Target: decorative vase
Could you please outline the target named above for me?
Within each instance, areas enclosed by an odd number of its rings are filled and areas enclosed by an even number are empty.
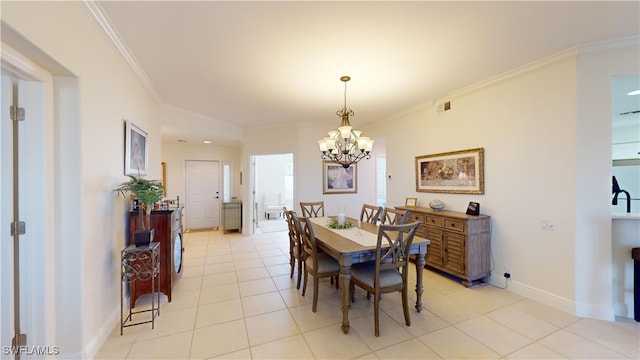
[[[136,247],[140,247],[147,246],[153,241],[154,233],[154,229],[150,229],[152,230],[144,230],[134,231],[133,235],[134,237],[134,242],[136,246]]]
[[[435,199],[429,202],[429,207],[436,211],[438,211],[442,210],[445,206],[445,204],[441,201],[437,199]]]

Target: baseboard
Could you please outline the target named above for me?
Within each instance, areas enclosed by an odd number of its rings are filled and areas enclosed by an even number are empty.
[[[118,305],[117,308],[112,311],[111,315],[108,316],[107,321],[103,322],[103,325],[99,328],[94,337],[90,340],[80,356],[74,357],[72,358],[76,359],[80,358],[83,359],[94,359],[100,349],[104,344],[114,328],[114,324],[117,324],[120,320],[120,308]],[[128,302],[128,297],[124,300]]]
[[[576,310],[575,315],[577,316],[595,319],[610,321],[615,321],[615,312],[613,306],[606,306],[580,303],[576,303]]]
[[[604,306],[591,304],[577,303],[574,301],[540,289],[515,281],[510,280],[508,284],[508,290],[522,296],[536,301],[575,316],[611,321],[615,320],[614,312],[612,306]],[[503,283],[496,283],[497,286],[503,286]]]

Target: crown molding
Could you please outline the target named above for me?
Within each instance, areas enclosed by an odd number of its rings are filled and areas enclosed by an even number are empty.
[[[576,46],[552,55],[521,66],[514,69],[497,75],[476,83],[452,92],[448,95],[453,96],[461,96],[490,86],[535,70],[542,68],[551,64],[563,61],[569,59],[573,59],[577,58],[579,46]]]
[[[632,37],[591,43],[572,47],[560,52],[519,67],[457,90],[448,94],[451,96],[461,96],[488,87],[492,85],[521,75],[536,70],[554,63],[560,62],[569,59],[574,59],[581,54],[581,56],[606,52],[636,50],[640,47],[640,37],[636,36]]]
[[[98,2],[86,0],[80,0],[79,3],[81,7],[87,14],[107,40],[107,41],[125,61],[130,67],[146,89],[159,104],[164,104],[164,103],[146,73],[126,45],[121,39],[116,29],[111,24]]]
[[[579,52],[581,55],[586,54],[590,54],[608,52],[620,50],[625,51],[632,50],[636,50],[640,49],[640,36],[635,36],[633,37],[623,38],[619,39],[596,42],[585,44],[580,47]]]

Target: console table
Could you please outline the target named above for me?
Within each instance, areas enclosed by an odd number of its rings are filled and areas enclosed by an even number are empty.
[[[124,327],[151,323],[153,330],[155,323],[155,319],[160,313],[160,294],[158,286],[160,279],[160,244],[156,242],[152,242],[146,246],[140,246],[130,245],[121,251],[121,291],[121,316],[120,327],[122,336]],[[143,281],[151,281],[151,309],[133,311],[133,305],[129,306],[129,311],[126,319],[124,316],[123,301],[124,297],[123,288],[124,284],[131,284],[138,280]],[[146,321],[132,322],[132,315],[146,312],[151,312],[151,319]]]
[[[488,281],[491,272],[491,246],[490,217],[486,215],[468,215],[464,213],[444,210],[438,211],[429,208],[417,207],[407,207],[397,206],[396,209],[410,211],[408,222],[418,221],[421,223],[417,232],[417,236],[424,237],[431,241],[426,258],[426,265],[462,279],[462,284],[469,288],[476,280]]]

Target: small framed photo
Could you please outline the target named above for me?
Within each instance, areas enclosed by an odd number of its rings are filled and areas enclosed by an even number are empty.
[[[480,211],[480,204],[476,202],[470,202],[467,209],[466,214],[468,215],[472,215],[476,216],[479,215]]]
[[[417,198],[406,198],[405,203],[405,207],[416,207],[417,205]]]
[[[357,193],[357,164],[353,164],[345,169],[342,165],[327,161],[323,161],[323,194],[336,194]]]
[[[147,133],[128,120],[126,120],[125,133],[125,175],[142,176],[147,175],[148,158]]]

